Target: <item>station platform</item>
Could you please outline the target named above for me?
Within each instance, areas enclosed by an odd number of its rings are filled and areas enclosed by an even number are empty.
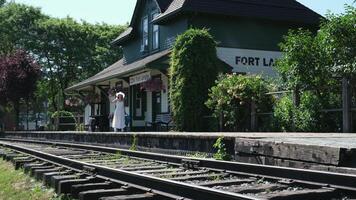
[[[330,133],[198,133],[164,132],[138,132],[130,133],[126,132],[122,133],[76,132],[38,132],[25,131],[21,132],[9,132],[1,133],[0,137],[4,138],[67,142],[71,142],[89,144],[129,149],[134,142],[137,150],[178,155],[201,156],[212,156],[215,151],[213,146],[218,137],[224,137],[224,142],[227,151],[235,161],[271,165],[331,171],[342,171],[356,173],[356,134]]]

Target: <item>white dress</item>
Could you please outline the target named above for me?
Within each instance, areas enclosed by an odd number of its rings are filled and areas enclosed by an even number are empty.
[[[112,127],[118,129],[124,129],[125,127],[125,112],[124,101],[116,101],[116,107],[113,118]]]

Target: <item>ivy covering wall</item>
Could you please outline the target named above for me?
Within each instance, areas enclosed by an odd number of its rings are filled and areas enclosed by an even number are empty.
[[[174,121],[177,131],[207,131],[206,129],[205,116],[210,114],[208,109],[204,104],[208,97],[208,91],[214,84],[220,71],[224,68],[219,64],[216,51],[216,42],[206,29],[190,29],[178,37],[174,46],[170,66],[170,97],[172,113]]]

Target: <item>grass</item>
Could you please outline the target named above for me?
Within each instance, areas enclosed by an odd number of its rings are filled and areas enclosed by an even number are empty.
[[[23,170],[15,170],[12,164],[4,161],[0,159],[0,200],[63,200],[63,198],[57,196],[52,189],[48,189],[42,186],[42,184],[29,177],[28,175],[24,174]]]

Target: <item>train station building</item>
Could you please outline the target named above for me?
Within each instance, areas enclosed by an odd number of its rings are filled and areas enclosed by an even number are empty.
[[[115,106],[112,102],[114,95],[109,95],[110,91],[117,90],[123,91],[126,95],[125,106],[126,113],[131,116],[130,125],[135,130],[142,130],[148,122],[154,121],[157,116],[163,114],[168,114],[170,111],[168,94],[169,86],[168,70],[170,61],[170,53],[177,36],[190,28],[207,28],[217,42],[217,54],[222,64],[229,65],[233,72],[241,74],[260,74],[271,77],[278,76],[273,69],[274,62],[282,55],[279,49],[278,45],[290,29],[304,28],[316,31],[319,27],[321,16],[303,5],[294,0],[272,0],[268,1],[256,0],[138,0],[128,29],[114,40],[113,44],[121,47],[123,51],[123,58],[96,75],[67,89],[66,93],[79,94],[94,93],[98,95],[97,101],[86,105],[84,117],[87,124],[90,116],[99,116],[105,124],[109,124],[106,120],[110,114],[114,112]]]

